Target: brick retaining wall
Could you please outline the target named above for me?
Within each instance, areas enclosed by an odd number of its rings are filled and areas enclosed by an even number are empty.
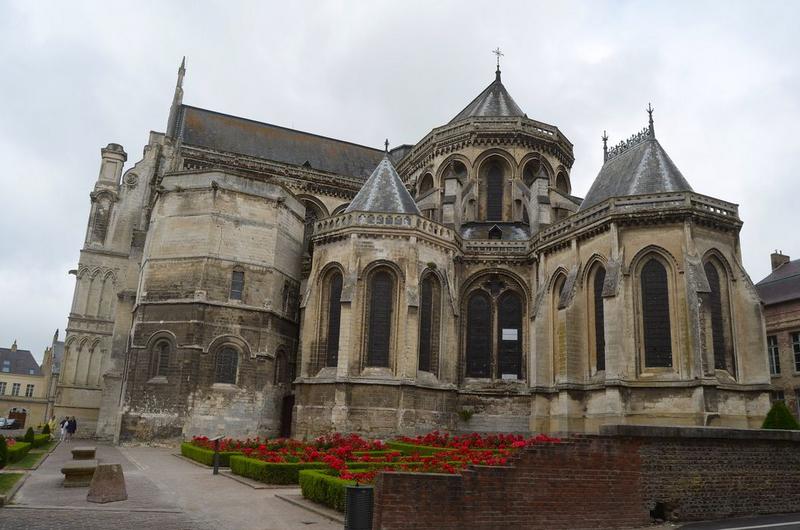
[[[618,528],[646,526],[651,520],[651,510],[660,510],[669,518],[679,520],[713,519],[741,515],[800,511],[800,432],[757,431],[705,428],[661,428],[641,426],[610,426],[602,429],[600,436],[575,436],[560,444],[541,444],[520,452],[504,467],[474,466],[458,475],[430,475],[414,473],[381,473],[376,481],[374,529],[464,529],[528,528],[535,529]]]

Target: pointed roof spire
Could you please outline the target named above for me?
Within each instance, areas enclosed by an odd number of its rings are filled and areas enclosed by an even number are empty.
[[[386,155],[388,155],[389,149],[389,142],[388,137],[385,141],[385,151]]]
[[[386,148],[386,154],[362,187],[345,211],[349,213],[356,211],[383,213],[400,213],[421,215],[416,203],[409,193],[389,158],[388,151],[388,139],[385,144]]]
[[[607,145],[608,137],[606,130],[605,129],[603,135],[601,138],[603,142],[604,163],[608,160],[608,149]]]
[[[653,115],[653,113],[654,109],[652,107],[650,103],[648,103],[647,111],[649,116],[649,128],[648,126],[649,133],[649,137],[651,138],[655,138]]]
[[[179,67],[176,85],[168,119],[167,131],[166,133],[168,137],[174,137],[177,127],[178,111],[182,104],[183,92],[183,82],[186,70],[185,64],[187,59],[183,56],[182,61]]]
[[[487,87],[471,102],[458,114],[448,123],[453,123],[465,119],[476,117],[526,117],[526,115],[513,99],[502,83],[499,63],[499,59],[503,54],[498,48],[492,52],[497,56],[497,67],[495,80]]]

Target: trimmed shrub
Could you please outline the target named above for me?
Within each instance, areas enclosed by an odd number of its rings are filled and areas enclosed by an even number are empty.
[[[299,473],[301,470],[312,469],[319,470],[328,469],[328,465],[322,462],[282,463],[276,463],[268,462],[243,456],[232,456],[230,460],[231,471],[235,474],[270,484],[297,484],[299,479]]]
[[[355,485],[355,481],[341,479],[331,475],[324,471],[312,470],[302,470],[299,474],[299,483],[303,497],[331,508],[344,513],[345,505],[346,487],[349,485]]]
[[[4,436],[0,435],[0,468],[4,467],[8,463],[8,447]]]
[[[355,456],[367,456],[376,457],[385,456],[390,454],[395,453],[400,450],[393,450],[389,449],[389,450],[362,451],[354,451],[352,454]]]
[[[26,432],[24,436],[22,441],[26,442],[27,443],[32,444],[34,443],[34,439],[35,433],[33,427],[29,427]]]
[[[762,429],[800,430],[800,424],[792,415],[784,401],[776,401],[772,406],[765,419],[762,425]]]
[[[7,448],[8,459],[6,463],[12,463],[16,462],[20,460],[26,455],[27,455],[31,448],[31,444],[24,442],[17,442],[11,446]]]
[[[50,435],[51,433],[50,427],[49,424],[45,424],[43,428],[42,429],[42,434],[45,435]]]
[[[33,439],[29,439],[27,432],[24,436],[15,438],[16,441],[19,442],[29,443],[32,448],[40,447],[46,444],[50,441],[50,436],[42,434],[34,434],[32,438]]]
[[[213,459],[214,451],[198,447],[189,442],[185,442],[181,444],[181,454],[185,457],[208,466],[213,466]],[[241,452],[219,452],[219,463],[220,467],[230,467],[230,456],[240,456]]]
[[[389,441],[385,443],[389,448],[401,452],[406,455],[417,454],[421,456],[429,456],[438,453],[448,451],[453,451],[456,449],[439,447],[417,445],[413,444],[395,441]]]

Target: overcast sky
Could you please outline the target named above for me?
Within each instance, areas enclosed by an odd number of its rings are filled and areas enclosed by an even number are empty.
[[[75,281],[66,271],[76,268],[89,210],[89,194],[98,175],[100,148],[111,142],[121,143],[129,155],[128,167],[140,158],[150,130],[164,131],[180,57],[188,57],[184,103],[377,147],[388,137],[393,145],[416,142],[432,128],[446,123],[494,78],[493,47],[503,48],[503,82],[528,117],[556,125],[574,144],[573,193],[583,197],[601,166],[603,129],[613,144],[646,126],[646,104],[654,104],[657,137],[696,191],[741,205],[743,263],[755,282],[769,273],[769,253],[776,248],[800,258],[800,237],[797,233],[800,70],[800,2],[475,2],[457,1],[273,2],[57,2],[0,0],[0,251],[0,346],[8,347],[14,339],[40,359],[56,328],[65,329]]]

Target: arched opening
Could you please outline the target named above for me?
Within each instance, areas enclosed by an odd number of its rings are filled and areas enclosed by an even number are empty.
[[[323,317],[320,321],[320,324],[323,328],[321,334],[323,339],[322,344],[323,349],[322,356],[324,360],[324,365],[330,367],[334,367],[338,365],[338,360],[341,314],[341,297],[343,281],[342,274],[337,270],[332,270],[327,276],[324,285],[324,295],[322,307],[323,311]]]
[[[557,174],[555,186],[558,191],[564,195],[569,195],[570,191],[569,180],[566,174],[562,171]]]
[[[420,183],[418,189],[418,196],[421,196],[433,189],[434,185],[433,177],[430,173],[426,173],[420,180]]]
[[[485,221],[503,221],[506,213],[506,180],[509,173],[508,165],[505,160],[497,156],[493,156],[486,161],[481,167],[480,173],[481,177],[479,183],[480,186],[479,195],[483,197],[481,201],[482,219]]]
[[[492,348],[490,338],[492,325],[491,302],[489,295],[485,291],[478,290],[471,295],[468,302],[466,349],[466,377],[490,377]]]
[[[394,295],[394,283],[393,274],[385,269],[378,269],[370,275],[367,294],[368,298],[368,306],[367,353],[366,357],[367,366],[378,367],[389,367]]]
[[[645,367],[666,368],[673,367],[670,314],[669,285],[667,270],[661,260],[655,257],[650,257],[641,269],[640,281],[642,316],[642,331]]]
[[[171,350],[171,344],[166,340],[161,340],[156,342],[151,352],[151,367],[150,371],[151,377],[160,376],[165,377],[168,375]]]
[[[275,358],[274,385],[285,384],[289,383],[288,359],[284,349],[280,348],[276,351]]]
[[[497,377],[503,379],[521,379],[522,335],[522,301],[519,295],[513,291],[506,291],[498,300],[498,331],[497,335],[498,367]]]
[[[224,346],[217,352],[215,362],[215,376],[214,383],[236,384],[238,368],[238,351],[234,348],[230,346]]]
[[[707,260],[704,265],[704,269],[709,285],[707,315],[710,322],[710,330],[711,338],[705,342],[712,348],[715,369],[727,370],[730,374],[734,374],[735,370],[731,331],[731,323],[727,284],[727,276],[724,268],[713,260]]]
[[[427,274],[423,279],[420,285],[419,328],[418,370],[437,373],[438,369],[441,302],[441,290],[439,282],[433,274]]]
[[[566,284],[566,275],[562,272],[557,275],[552,284],[551,297],[551,327],[553,362],[553,373],[554,377],[566,371],[566,321],[560,306]]]
[[[589,300],[588,306],[589,312],[589,340],[591,360],[595,371],[599,372],[605,370],[605,337],[604,333],[605,327],[605,323],[603,297],[603,289],[606,273],[605,269],[601,263],[596,263],[591,270],[587,287],[588,288]]]
[[[324,217],[323,213],[317,205],[310,201],[306,200],[301,201],[305,207],[304,228],[302,254],[303,257],[310,257],[313,253],[313,247],[311,240],[314,230],[314,226],[316,222]]]

